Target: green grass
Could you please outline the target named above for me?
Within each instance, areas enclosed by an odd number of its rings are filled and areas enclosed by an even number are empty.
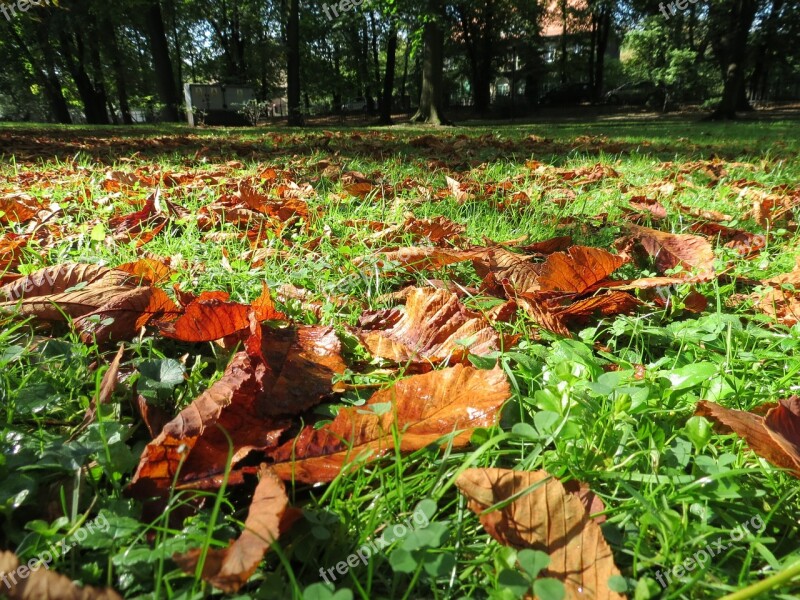
[[[325,303],[319,322],[340,327],[354,324],[362,309],[388,306],[380,295],[428,278],[453,279],[475,286],[480,281],[468,264],[410,276],[385,274],[377,266],[370,228],[350,221],[401,223],[409,210],[419,217],[443,215],[466,226],[470,241],[507,241],[526,234],[531,242],[567,233],[579,244],[609,248],[627,220],[622,210],[632,195],[646,195],[689,163],[716,155],[733,162],[716,182],[698,169],[683,175],[685,185],[665,201],[670,217],[654,227],[684,233],[695,220],[674,209],[679,204],[732,214],[732,226],[765,234],[746,214],[752,206],[731,186],[742,179],[771,187],[800,180],[798,122],[719,124],[666,121],[609,122],[455,128],[442,135],[469,137],[461,150],[419,148],[407,142],[431,131],[419,128],[345,130],[325,147],[323,130],[189,130],[183,127],[101,130],[86,128],[0,128],[0,139],[13,140],[0,173],[0,187],[23,192],[64,209],[56,221],[64,233],[45,246],[25,248],[19,273],[67,261],[118,264],[135,260],[143,250],[174,260],[175,280],[185,291],[226,290],[236,300],[254,300],[265,280],[273,290],[288,283],[311,290],[319,300],[338,294],[355,300],[344,307]],[[797,481],[753,454],[737,436],[708,434],[691,414],[701,398],[743,410],[793,394],[800,369],[800,327],[780,327],[728,299],[741,289],[730,279],[699,286],[710,305],[702,315],[687,315],[678,309],[689,287],[676,289],[676,307],[598,321],[569,340],[539,332],[523,314],[506,328],[522,337],[516,347],[478,366],[500,361],[515,392],[497,429],[478,432],[467,451],[425,448],[413,454],[389,456],[321,487],[289,486],[290,501],[306,514],[269,554],[241,598],[514,598],[515,552],[490,540],[452,483],[466,465],[544,469],[560,479],[587,482],[606,504],[604,531],[633,598],[716,598],[783,570],[800,559]],[[206,597],[214,590],[176,568],[171,554],[210,543],[219,548],[240,532],[252,487],[233,487],[184,521],[176,516],[188,493],[176,494],[167,513],[147,526],[141,519],[144,507],[123,494],[148,435],[130,406],[132,384],[146,385],[143,363],[180,358],[188,376],[157,395],[171,412],[186,405],[221,375],[231,354],[212,345],[182,345],[156,336],[134,340],[123,364],[125,382],[99,420],[73,442],[66,441],[79,424],[114,349],[85,346],[69,331],[53,339],[32,324],[2,317],[0,335],[0,446],[0,545],[28,560],[99,514],[111,523],[106,534],[93,534],[50,567],[84,584],[111,585],[127,597]],[[117,196],[102,189],[105,172],[149,166],[171,172],[211,172],[229,160],[242,161],[220,183],[254,175],[266,166],[289,171],[296,182],[314,185],[308,201],[323,214],[281,237],[266,231],[259,247],[279,249],[256,268],[245,258],[251,244],[235,235],[210,242],[191,217],[176,221],[142,248],[106,241],[108,217],[134,211],[152,188],[135,189]],[[336,596],[320,589],[320,569],[334,567],[389,526],[407,519],[425,498],[437,503],[427,534],[400,540],[335,580]],[[757,259],[744,260],[724,248],[717,248],[718,271],[731,264],[731,275],[759,279],[791,270],[799,251],[797,234],[787,229],[771,231],[770,243]],[[524,163],[531,159],[566,170],[605,163],[621,175],[572,189],[576,196],[560,206],[561,187],[534,174]],[[315,166],[321,159],[393,186],[414,180],[394,194],[373,193],[363,199],[348,197],[339,182],[321,176]],[[435,192],[446,189],[445,175],[490,185],[510,181],[510,190],[461,204]],[[683,563],[718,539],[730,547],[662,590],[655,576]],[[195,189],[163,188],[162,196],[196,213],[220,193],[214,185]],[[499,210],[498,201],[523,190],[533,199],[529,205]],[[318,321],[295,302],[280,307],[301,323]],[[795,598],[800,583],[787,583],[763,597]],[[764,525],[731,542],[731,532],[745,521]],[[351,374],[352,382],[375,384],[387,376]],[[155,146],[148,141],[154,135],[177,138],[177,145]],[[347,392],[344,403],[359,403],[370,393]],[[31,149],[18,144],[35,134],[41,146]],[[466,304],[485,308],[487,299],[472,298]],[[553,140],[527,144],[530,134]],[[646,365],[643,379],[635,376],[639,364]],[[303,245],[320,237],[312,253]],[[416,186],[433,191],[427,201]],[[218,500],[220,519],[212,518]]]

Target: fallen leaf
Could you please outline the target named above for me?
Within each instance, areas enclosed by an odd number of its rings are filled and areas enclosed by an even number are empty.
[[[607,277],[623,264],[624,258],[601,249],[581,246],[572,246],[567,253],[557,252],[549,255],[541,267],[537,282],[540,290],[545,291],[559,291],[571,293],[582,293]]]
[[[579,496],[567,492],[561,483],[544,471],[533,472],[491,468],[482,469],[472,468],[465,471],[456,479],[456,484],[468,500],[468,507],[479,516],[479,520],[490,536],[500,543],[519,549],[528,548],[542,551],[550,555],[550,563],[541,576],[557,578],[565,584],[568,599],[585,597],[597,600],[621,599],[625,596],[610,590],[608,583],[610,577],[620,575],[608,545],[597,522],[590,518],[589,512]],[[487,512],[492,506],[510,501],[501,508]]]
[[[689,234],[673,234],[636,225],[629,224],[628,227],[632,235],[632,239],[639,243],[648,255],[654,259],[657,271],[662,275],[668,270],[681,266],[687,271],[687,276],[695,275],[697,280],[706,280],[714,278],[714,253],[711,244],[704,238]]]
[[[752,255],[759,251],[765,246],[766,242],[765,236],[759,234],[755,234],[739,229],[730,228],[716,223],[698,223],[691,227],[692,232],[708,236],[712,238],[719,238],[725,242],[725,247],[735,250],[740,256],[747,257]]]
[[[96,588],[88,586],[79,587],[67,577],[50,570],[48,565],[41,566],[32,572],[25,578],[18,578],[14,573],[20,566],[18,557],[12,552],[0,550],[0,581],[4,583],[3,596],[11,600],[122,600],[122,597],[110,588]]]
[[[501,247],[489,248],[484,254],[473,259],[473,265],[477,273],[481,278],[485,279],[491,274],[497,282],[507,280],[514,289],[523,292],[531,292],[539,289],[538,279],[542,268],[542,264],[532,262],[532,257],[512,252]]]
[[[233,439],[233,465],[237,463],[254,450],[263,450],[277,445],[280,437],[292,422],[288,419],[310,408],[338,389],[332,382],[334,376],[343,373],[346,367],[341,356],[341,345],[333,328],[312,326],[277,329],[253,323],[245,351],[235,354],[222,377],[171,420],[144,450],[128,491],[137,498],[166,494],[180,466],[180,482],[184,483],[221,473],[227,463],[229,444],[223,430]]]
[[[709,401],[699,401],[695,414],[708,418],[722,426],[722,431],[735,433],[744,439],[754,452],[776,466],[790,470],[795,477],[800,477],[800,397],[794,396],[780,400],[777,405],[770,404],[765,416],[738,410],[730,409]]]
[[[468,444],[473,430],[478,427],[490,427],[497,422],[500,409],[511,394],[508,382],[502,369],[480,370],[458,364],[451,368],[402,379],[389,388],[375,393],[363,407],[342,407],[333,422],[318,429],[306,426],[296,438],[267,453],[275,461],[274,468],[280,477],[307,483],[330,482],[348,465],[379,456],[395,448],[393,430],[397,430],[400,440],[399,451],[410,452],[436,442],[444,436],[453,433],[452,446],[458,448]]]
[[[166,337],[188,342],[207,342],[221,339],[249,328],[251,312],[258,321],[271,320],[287,320],[286,315],[276,310],[272,301],[269,290],[264,283],[261,295],[250,305],[229,301],[228,293],[212,292],[204,292],[185,307],[183,313],[174,321],[162,324],[160,328],[161,333]]]
[[[377,264],[390,271],[388,263],[414,272],[430,269],[437,269],[447,265],[470,260],[484,254],[486,250],[482,248],[477,248],[465,250],[459,250],[434,247],[405,247],[392,250],[384,250],[380,252],[383,260]],[[356,259],[353,263],[357,266],[364,264],[364,259]]]
[[[254,573],[272,543],[277,540],[281,532],[281,520],[288,506],[288,497],[283,483],[270,468],[262,465],[260,472],[260,480],[255,490],[244,526],[244,530],[238,539],[225,549],[210,548],[205,555],[202,573],[202,578],[217,588],[229,594],[237,592]],[[183,554],[177,554],[172,557],[179,567],[189,574],[194,574],[199,562],[203,556],[203,549],[195,549]]]
[[[468,354],[485,355],[502,349],[503,343],[498,334],[481,314],[468,309],[459,301],[457,296],[445,290],[429,288],[411,288],[406,297],[405,309],[396,308],[388,310],[367,312],[360,317],[358,335],[362,342],[373,355],[399,363],[416,362],[460,362],[467,359]]]

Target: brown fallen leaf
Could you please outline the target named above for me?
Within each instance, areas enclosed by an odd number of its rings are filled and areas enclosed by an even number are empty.
[[[108,341],[130,339],[143,326],[176,312],[177,308],[162,290],[148,286],[138,286],[129,284],[130,274],[91,265],[66,264],[41,270],[0,288],[0,297],[10,298],[0,303],[0,311],[10,312],[19,316],[32,316],[44,321],[61,322],[72,317],[85,342],[94,339],[100,344]]]
[[[277,329],[254,323],[244,351],[236,354],[220,379],[165,425],[158,436],[145,448],[129,489],[130,494],[138,498],[165,495],[180,467],[180,484],[221,473],[226,465],[229,446],[222,429],[233,438],[233,462],[234,466],[251,452],[277,446],[280,437],[291,424],[290,418],[314,406],[339,388],[332,383],[333,376],[343,373],[346,367],[341,356],[341,345],[333,328],[312,326]]]
[[[92,398],[86,411],[82,422],[75,432],[73,432],[68,441],[72,441],[93,422],[96,416],[97,407],[109,402],[118,382],[119,369],[122,357],[124,353],[124,344],[121,344],[117,353],[104,374],[97,394]]]
[[[621,575],[614,562],[612,553],[597,522],[590,518],[590,514],[578,495],[568,493],[560,482],[543,471],[515,471],[495,468],[464,470],[455,483],[468,500],[468,507],[479,516],[479,520],[490,536],[502,544],[520,549],[530,548],[546,552],[552,561],[541,575],[559,579],[565,585],[568,598],[591,598],[595,600],[621,600],[624,596],[611,590],[608,585],[609,577]],[[516,498],[500,509],[487,512],[494,505],[504,502]]]
[[[217,588],[229,594],[237,592],[253,574],[271,545],[281,534],[281,520],[285,515],[288,505],[288,497],[283,483],[270,468],[262,465],[259,475],[260,480],[255,490],[244,526],[244,531],[229,547],[222,549],[209,549],[205,555],[202,571],[202,578]],[[202,549],[194,549],[182,554],[173,555],[173,559],[181,569],[190,574],[194,573],[203,554]]]
[[[468,309],[459,301],[457,296],[445,290],[430,288],[412,288],[406,296],[405,310],[397,308],[364,313],[359,320],[358,335],[362,342],[373,355],[399,363],[416,362],[426,362],[437,363],[441,361],[463,362],[470,353],[481,356],[503,349],[504,344],[502,339],[481,314]]]
[[[4,298],[12,300],[41,296],[47,296],[61,293],[80,284],[89,285],[101,282],[111,286],[123,286],[132,278],[129,274],[122,271],[117,271],[95,264],[63,263],[41,269],[0,288],[0,299]]]
[[[448,265],[473,259],[484,254],[486,250],[482,248],[476,248],[464,250],[459,250],[434,247],[406,247],[393,250],[384,250],[379,253],[384,260],[377,263],[388,270],[388,266],[384,262],[393,263],[402,269],[406,269],[415,272],[430,269],[437,269]],[[357,266],[364,264],[364,260],[358,258],[352,262]]]
[[[537,282],[540,290],[545,291],[560,291],[570,293],[582,293],[597,283],[604,280],[625,262],[623,258],[598,248],[579,246],[572,246],[567,253],[557,252],[549,255],[541,267]]]
[[[514,289],[523,292],[532,292],[539,289],[538,279],[542,268],[542,263],[531,262],[533,257],[512,252],[502,247],[489,248],[489,250],[473,259],[473,265],[478,275],[485,280],[491,275],[494,281],[500,282],[507,280]]]
[[[138,283],[144,283],[154,285],[162,284],[168,281],[174,273],[172,269],[162,261],[151,258],[143,258],[134,262],[124,263],[114,268],[117,270],[122,271],[139,278]]]
[[[258,321],[271,320],[287,320],[287,316],[277,310],[272,302],[269,289],[263,284],[261,295],[250,305],[230,301],[226,292],[203,292],[186,306],[183,313],[176,320],[160,325],[160,333],[166,337],[188,342],[207,342],[221,339],[249,328],[251,312]]]
[[[713,248],[708,240],[698,236],[689,234],[673,234],[636,225],[629,224],[628,228],[631,232],[631,239],[639,244],[649,256],[654,259],[657,271],[662,275],[668,270],[681,266],[687,271],[686,276],[694,275],[697,280],[708,280],[714,278],[714,255]]]
[[[7,196],[5,197],[0,197],[0,224],[7,225],[14,223],[23,223],[34,218],[40,208],[29,203],[23,202],[23,198],[19,196]]]
[[[649,198],[645,196],[633,196],[629,201],[630,206],[637,211],[648,216],[654,220],[662,220],[667,218],[667,212],[665,207],[657,200]]]
[[[769,404],[764,416],[750,412],[730,409],[709,401],[699,401],[695,414],[709,419],[720,425],[723,431],[735,433],[744,439],[754,452],[776,466],[790,470],[795,477],[800,477],[800,397],[794,396],[781,400],[776,404]]]
[[[518,294],[507,287],[508,298],[513,298],[516,302],[538,325],[547,330],[571,338],[570,326],[577,324],[586,324],[592,317],[628,314],[641,304],[636,298],[624,292],[613,290],[609,292],[573,301],[573,295],[538,293],[526,293]]]
[[[568,235],[554,237],[546,240],[516,247],[522,253],[547,255],[554,252],[567,250],[572,245],[572,237]]]
[[[67,577],[50,570],[46,565],[31,571],[24,565],[20,566],[18,557],[12,552],[0,550],[0,579],[3,583],[3,587],[0,591],[8,600],[122,600],[121,595],[109,588],[79,587]],[[25,578],[19,577],[15,572],[23,568],[30,574]]]
[[[714,239],[718,238],[723,241],[725,247],[735,250],[740,256],[747,257],[754,255],[764,247],[766,243],[766,237],[760,234],[756,234],[739,229],[724,226],[717,223],[712,223],[698,223],[691,227],[691,232],[702,234]]]
[[[274,462],[274,469],[281,478],[307,483],[330,482],[348,465],[380,456],[394,448],[393,428],[399,433],[401,452],[414,451],[455,432],[452,443],[455,448],[468,445],[473,430],[478,427],[490,427],[498,421],[500,408],[511,395],[509,383],[502,369],[480,370],[459,365],[447,369],[409,377],[396,382],[392,387],[376,392],[363,407],[342,407],[332,423],[316,429],[312,426],[305,427],[296,438],[267,453]]]

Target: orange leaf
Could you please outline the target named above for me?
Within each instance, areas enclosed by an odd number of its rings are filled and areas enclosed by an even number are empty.
[[[468,499],[468,507],[479,516],[480,521],[490,536],[502,544],[520,549],[530,548],[546,552],[552,560],[541,576],[557,578],[564,583],[568,598],[588,597],[597,600],[617,600],[625,597],[609,589],[608,578],[621,575],[614,562],[612,553],[597,522],[593,520],[579,497],[566,491],[563,485],[544,471],[515,471],[495,468],[479,469],[464,470],[455,483]],[[486,512],[490,507],[507,501],[516,498],[500,509]]]
[[[432,362],[452,360],[458,362],[466,360],[468,354],[483,355],[500,350],[502,345],[500,337],[482,315],[466,308],[455,295],[447,291],[430,288],[413,288],[407,293],[405,311],[398,308],[389,310],[368,312],[361,316],[359,338],[373,355],[399,363],[418,362],[428,359]],[[469,346],[463,346],[463,341],[469,341]]]
[[[125,263],[116,267],[116,269],[130,274],[139,277],[142,282],[155,285],[169,280],[174,273],[170,267],[158,260],[150,258],[144,258],[133,262]]]
[[[37,208],[27,206],[17,198],[13,196],[0,198],[0,224],[23,223],[35,217],[38,211]]]
[[[185,307],[184,313],[173,322],[161,324],[160,328],[162,335],[178,340],[190,342],[203,342],[221,339],[250,328],[250,314],[254,313],[256,320],[284,320],[287,316],[275,310],[268,289],[264,284],[261,296],[250,305],[229,301],[227,295],[216,292],[204,292]]]
[[[660,274],[664,274],[667,270],[680,266],[689,271],[697,271],[696,275],[699,280],[707,280],[714,277],[714,253],[711,244],[704,238],[689,234],[672,234],[636,225],[628,224],[633,239],[639,242],[644,249],[655,261],[656,268]]]
[[[283,482],[272,471],[263,464],[260,471],[260,480],[255,490],[241,536],[228,547],[224,549],[208,549],[203,567],[202,577],[215,587],[229,594],[237,592],[253,574],[272,543],[278,538],[281,532],[281,520],[288,506],[288,499]],[[202,555],[202,549],[195,549],[183,554],[174,554],[173,559],[186,573],[193,574]]]
[[[572,246],[567,253],[557,252],[549,255],[541,267],[537,283],[542,291],[560,291],[574,293],[582,293],[598,282],[605,279],[624,263],[623,258],[601,249],[581,246]]]
[[[731,431],[743,438],[754,452],[776,466],[790,470],[795,477],[800,477],[800,397],[794,396],[781,400],[777,405],[770,405],[765,416],[743,411],[726,408],[713,402],[699,401],[695,414],[708,418],[722,426],[723,431]]]
[[[292,423],[286,418],[308,409],[333,392],[332,377],[345,371],[345,365],[341,357],[341,345],[333,329],[325,327],[304,327],[275,329],[259,324],[247,342],[247,352],[240,352],[235,355],[222,377],[204,392],[162,429],[160,434],[145,448],[129,491],[137,497],[161,495],[167,492],[183,459],[180,482],[188,482],[221,473],[225,467],[228,455],[228,441],[219,428],[224,429],[234,441],[233,465],[237,463],[252,451],[276,446],[281,435]]]
[[[462,447],[468,444],[473,430],[478,427],[490,427],[496,423],[500,409],[511,394],[509,385],[502,369],[498,367],[490,371],[459,366],[402,379],[389,388],[375,393],[363,408],[347,407],[340,409],[333,422],[318,429],[308,425],[293,439],[267,454],[275,461],[274,468],[280,477],[308,483],[332,481],[346,465],[381,455],[394,448],[393,428],[400,434],[400,451],[410,452],[434,443],[447,434],[456,433],[452,440],[453,447]]]

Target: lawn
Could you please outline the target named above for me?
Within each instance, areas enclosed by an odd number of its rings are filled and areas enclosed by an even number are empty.
[[[187,598],[218,596],[257,598],[537,598],[717,598],[745,589],[738,597],[795,598],[798,593],[800,424],[796,393],[800,363],[800,250],[796,224],[800,203],[800,126],[793,120],[717,124],[663,118],[448,128],[245,129],[0,127],[0,446],[0,548],[15,552],[21,565],[70,540],[47,567],[82,585],[110,587],[126,598]],[[598,591],[578,596],[558,565],[559,548],[566,547],[569,560],[588,556],[574,530],[541,542],[511,543],[510,521],[554,529],[564,515],[545,501],[546,515],[512,511],[544,489],[566,503],[563,484],[587,505],[581,532],[601,530],[613,559],[578,565],[578,581],[597,576]],[[468,481],[499,476],[495,468],[547,473],[521,487],[484,489],[490,500],[478,503]],[[360,422],[390,424],[365,455],[329,451]],[[260,562],[264,531],[277,532],[281,534]],[[750,586],[764,579],[777,584],[761,596]],[[260,531],[224,550],[244,529]],[[422,401],[443,403],[426,414]],[[255,572],[231,564],[258,563]]]

